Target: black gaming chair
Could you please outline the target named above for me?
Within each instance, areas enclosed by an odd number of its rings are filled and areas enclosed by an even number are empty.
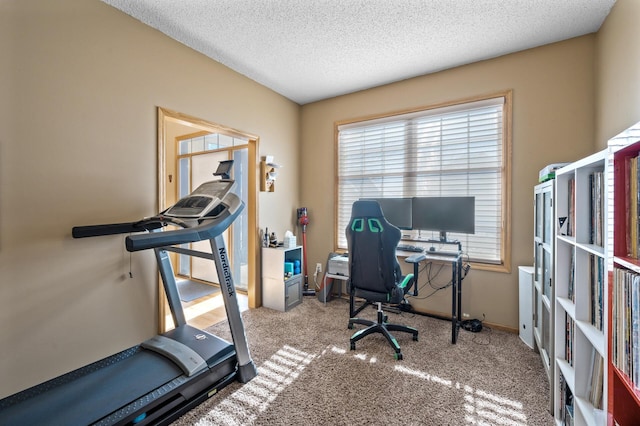
[[[352,330],[355,323],[367,326],[353,334],[350,340],[350,350],[355,350],[357,341],[372,333],[382,333],[394,349],[396,359],[402,359],[401,349],[395,338],[389,332],[398,331],[412,333],[414,342],[418,340],[418,329],[406,326],[387,323],[387,318],[382,309],[382,303],[399,304],[405,302],[404,297],[413,285],[413,273],[403,276],[396,255],[396,248],[401,236],[400,230],[387,222],[377,201],[361,200],[353,203],[351,218],[346,230],[349,254],[350,302],[350,316],[348,328]],[[377,322],[355,317],[364,307],[377,302],[378,313]],[[365,299],[364,303],[356,309],[355,297]]]

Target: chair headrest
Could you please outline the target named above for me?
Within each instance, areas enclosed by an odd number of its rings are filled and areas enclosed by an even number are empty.
[[[358,200],[353,203],[351,216],[352,218],[359,217],[372,217],[383,218],[384,216],[381,208],[378,202],[374,200]]]

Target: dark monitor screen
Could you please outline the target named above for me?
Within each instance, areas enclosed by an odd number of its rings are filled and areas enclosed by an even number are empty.
[[[361,200],[372,200],[378,202],[387,221],[399,229],[408,230],[412,229],[412,198],[364,198]]]
[[[453,232],[469,234],[475,234],[475,197],[415,197],[412,201],[412,223],[413,229],[422,230],[439,231],[441,234],[441,239],[446,237],[446,232]]]

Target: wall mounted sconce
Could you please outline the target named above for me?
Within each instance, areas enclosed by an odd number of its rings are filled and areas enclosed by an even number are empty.
[[[274,162],[273,156],[266,155],[268,156],[264,156],[261,162],[261,191],[268,192],[275,192],[275,183],[278,173],[278,169],[280,166]]]

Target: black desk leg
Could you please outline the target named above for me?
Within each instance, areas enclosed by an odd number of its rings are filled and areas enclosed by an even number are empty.
[[[461,261],[460,258],[452,265],[452,303],[452,344],[456,344],[458,332],[460,327],[462,314],[461,309],[461,298],[462,294],[461,287]]]
[[[462,322],[462,258],[459,258],[457,265],[457,275],[456,279],[457,283],[457,314],[458,318],[457,327],[458,332]]]
[[[414,279],[413,286],[414,284],[413,292],[412,296],[418,296],[418,283],[419,267],[419,262],[415,262],[414,264],[413,262],[413,269]]]
[[[458,321],[457,314],[457,287],[456,272],[457,268],[456,266],[457,262],[452,263],[452,318],[451,322],[452,326],[452,331],[451,340],[452,344],[456,344],[457,338],[457,325]]]

